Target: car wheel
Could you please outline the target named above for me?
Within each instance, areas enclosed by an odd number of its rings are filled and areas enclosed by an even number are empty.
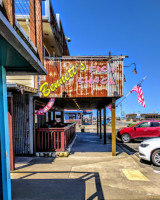
[[[160,166],[160,149],[159,149],[155,151],[154,151],[151,158],[152,158],[152,162],[157,166]]]
[[[124,144],[125,143],[129,143],[131,140],[131,138],[129,134],[125,133],[121,136],[121,138]]]

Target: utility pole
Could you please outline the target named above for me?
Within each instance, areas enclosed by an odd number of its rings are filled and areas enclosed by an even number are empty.
[[[122,104],[121,102],[120,106],[121,118],[122,120]]]

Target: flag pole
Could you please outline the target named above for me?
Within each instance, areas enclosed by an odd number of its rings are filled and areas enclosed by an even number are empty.
[[[118,104],[115,106],[118,107],[132,92],[131,93],[131,90]],[[147,77],[146,75],[137,85],[142,83]]]

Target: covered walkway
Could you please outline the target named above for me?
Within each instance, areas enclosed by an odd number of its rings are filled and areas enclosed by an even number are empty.
[[[101,156],[99,157],[105,156],[111,154],[112,150],[111,139],[111,134],[107,133],[107,144],[105,145],[104,146],[103,139],[100,139],[98,135],[97,137],[97,133],[94,133],[86,132],[84,133],[77,133],[77,137],[75,142],[71,150],[72,156],[73,154],[78,155],[82,155],[86,156],[88,155],[92,157]],[[117,153],[121,152],[121,150],[117,145]]]
[[[104,199],[104,196],[101,182],[100,177],[104,173],[105,169],[103,168],[105,163],[107,164],[109,160],[115,160],[115,161],[124,156],[121,150],[117,147],[118,152],[119,150],[119,156],[115,157],[112,157],[110,139],[110,134],[106,141],[110,144],[104,145],[102,140],[98,137],[96,133],[77,133],[77,137],[75,142],[71,149],[71,155],[66,158],[40,158],[36,157],[32,158],[16,158],[16,170],[11,174],[12,180],[12,193],[13,199],[17,200],[22,199],[26,200],[30,199],[39,200],[49,199],[62,200],[67,200],[98,199]]]
[[[118,156],[112,156],[110,144],[104,145],[97,135],[94,133],[78,133],[76,141],[71,150],[72,154],[68,157],[58,158],[35,158],[30,157],[28,158],[17,158],[16,169],[11,175],[12,179],[12,195],[14,200],[45,200],[43,199],[52,200],[105,200],[109,200],[116,199],[120,200],[129,199],[160,199],[159,183],[160,184],[159,174],[155,173],[150,165],[143,164],[139,162],[139,158],[135,155],[130,156],[123,152],[117,147],[119,152]],[[130,171],[130,170],[138,172],[143,176],[139,177],[132,172],[131,180],[127,178],[123,171]],[[152,188],[152,192],[150,192],[150,188]]]

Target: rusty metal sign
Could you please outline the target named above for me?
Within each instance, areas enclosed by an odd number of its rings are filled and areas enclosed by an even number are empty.
[[[45,67],[48,74],[45,76],[41,76],[40,81],[40,87],[39,89],[41,93],[41,97],[49,97],[47,98],[56,97],[69,97],[73,98],[80,97],[119,97],[123,96],[123,61],[122,57],[116,57],[116,59],[109,60],[108,58],[100,58],[96,59],[92,57],[83,58],[71,57],[73,58],[47,59],[45,61]]]

